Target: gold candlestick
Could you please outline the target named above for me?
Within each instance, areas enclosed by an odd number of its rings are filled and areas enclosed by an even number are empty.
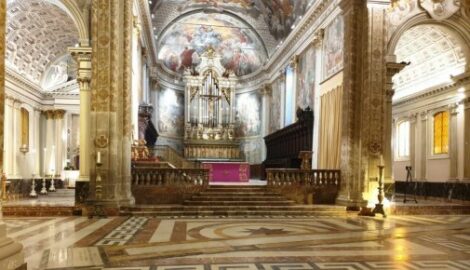
[[[91,218],[95,216],[96,216],[100,218],[106,218],[106,214],[103,208],[102,195],[102,186],[101,182],[102,182],[100,171],[100,167],[102,166],[101,157],[101,153],[99,152],[97,153],[96,164],[96,171],[95,192],[95,197],[94,202],[93,213],[88,217]]]
[[[373,209],[373,214],[382,214],[385,219],[386,215],[386,214],[384,210],[383,203],[384,196],[383,191],[383,175],[385,166],[381,164],[381,165],[378,166],[379,170],[378,189],[378,202],[375,206],[374,211]]]

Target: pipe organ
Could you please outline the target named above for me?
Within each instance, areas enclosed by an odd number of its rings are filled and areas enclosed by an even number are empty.
[[[206,160],[241,160],[240,142],[235,138],[235,123],[234,119],[235,111],[235,103],[234,105],[236,77],[232,72],[228,72],[220,63],[220,56],[210,49],[201,56],[201,63],[196,70],[192,69],[186,70],[184,78],[186,83],[185,96],[186,105],[185,116],[185,157],[189,159]]]

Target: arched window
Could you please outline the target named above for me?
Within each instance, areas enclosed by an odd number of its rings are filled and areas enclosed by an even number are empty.
[[[29,145],[29,113],[25,108],[21,108],[21,146],[24,147],[28,147]]]
[[[397,141],[398,157],[409,157],[410,149],[410,122],[408,121],[403,121],[399,123],[397,130]]]
[[[448,154],[449,136],[449,113],[445,111],[439,113],[434,114],[433,121],[434,125],[433,136],[434,140],[433,141],[433,154]]]

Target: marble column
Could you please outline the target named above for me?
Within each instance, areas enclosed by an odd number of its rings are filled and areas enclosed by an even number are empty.
[[[17,179],[21,179],[19,161],[21,157],[20,155],[22,155],[20,151],[21,143],[21,121],[22,123],[21,114],[21,108],[22,102],[19,100],[15,100],[13,103],[13,140],[9,143],[12,143],[13,147],[12,156],[13,169],[11,178]]]
[[[342,178],[340,191],[336,202],[341,205],[346,205],[349,210],[360,210],[361,207],[366,206],[367,202],[362,196],[365,191],[366,185],[367,156],[364,156],[362,120],[363,89],[361,75],[365,66],[364,62],[366,57],[362,49],[367,46],[367,39],[365,36],[367,33],[367,14],[367,7],[365,1],[344,0],[340,2],[341,14],[344,21],[344,64],[343,70],[344,84],[343,82],[341,141],[341,162],[340,166]]]
[[[33,132],[34,136],[33,147],[34,147],[32,152],[33,157],[31,158],[33,159],[32,164],[34,167],[32,171],[33,174],[35,174],[35,177],[39,177],[40,173],[40,156],[41,152],[40,141],[40,122],[41,110],[40,110],[36,108],[34,109],[33,124]]]
[[[65,111],[63,110],[54,110],[55,128],[55,177],[59,177],[60,179],[64,166],[65,166],[64,162],[65,144],[64,136],[63,136],[65,131],[64,128],[64,121]]]
[[[450,180],[458,180],[458,156],[459,152],[458,141],[458,106],[454,103],[450,108],[450,117],[449,121],[450,125],[449,135],[449,146],[450,168]]]
[[[92,40],[100,42],[93,42],[92,67],[92,78],[99,78],[91,81],[92,96],[91,101],[91,131],[90,136],[93,141],[90,154],[87,158],[90,163],[90,183],[91,197],[102,202],[109,211],[117,211],[119,206],[133,204],[134,199],[131,193],[131,139],[132,129],[131,108],[132,104],[131,97],[131,64],[132,10],[132,0],[117,1],[111,0],[92,1],[92,25],[100,25],[92,29]],[[96,194],[95,189],[96,185],[95,181],[98,173],[101,177],[102,194]],[[100,151],[102,167],[97,168],[96,163],[96,155]]]
[[[464,105],[464,164],[464,179],[468,181],[470,181],[470,166],[467,165],[470,164],[470,97],[468,97],[463,101]]]
[[[7,229],[6,224],[3,224],[1,210],[1,200],[0,203],[0,269],[9,270],[17,269],[23,266],[26,270],[26,266],[24,260],[23,246],[7,236]],[[5,128],[4,124],[5,116],[5,61],[4,57],[5,55],[5,46],[0,46],[0,120],[0,172],[2,176],[2,180],[5,180],[4,155],[3,157],[4,149],[4,134]],[[0,44],[5,44],[5,31],[6,9],[6,0],[0,0]],[[11,141],[7,141],[6,143],[11,143]]]
[[[13,107],[14,99],[11,97],[7,97],[4,101],[4,105],[5,109],[4,114],[5,118],[4,122],[4,127],[2,131],[4,138],[3,142],[4,146],[2,153],[3,161],[2,165],[3,167],[3,171],[9,179],[13,174],[13,138],[14,140],[13,133]]]
[[[91,112],[91,90],[90,86],[92,73],[92,63],[91,59],[92,51],[91,47],[75,47],[73,48],[68,48],[71,54],[77,63],[78,67],[77,82],[78,80],[80,91],[80,105],[79,128],[79,132],[80,136],[79,141],[79,178],[77,181],[77,186],[87,186],[90,180],[90,160],[91,154],[90,150],[91,140],[90,138],[91,134],[90,130]]]
[[[312,169],[318,169],[319,139],[319,131],[321,115],[320,90],[320,84],[321,80],[315,80],[314,97],[314,108],[312,108],[314,111],[314,122],[312,144]],[[315,49],[315,67],[313,67],[315,70],[315,78],[321,78],[322,70],[322,52],[321,48],[323,43],[324,34],[324,30],[320,29],[314,34],[314,38],[312,44]]]
[[[393,96],[395,92],[393,88],[393,82],[392,78],[408,65],[407,64],[401,63],[397,63],[393,61],[387,61],[386,65],[385,92],[385,113],[383,135],[383,140],[384,144],[383,149],[383,155],[385,168],[384,171],[384,177],[385,183],[389,183],[393,182],[393,170],[392,163],[393,159],[392,138],[392,102]]]
[[[43,175],[50,176],[53,171],[55,171],[55,159],[56,155],[55,148],[56,150],[55,140],[54,117],[54,110],[48,110],[43,112],[45,116],[46,124],[46,129],[45,134],[46,138],[45,143],[45,147],[43,150],[43,157],[44,155],[43,162],[44,162],[43,167]]]
[[[270,120],[269,109],[270,98],[272,94],[272,86],[269,84],[263,86],[261,90],[262,98],[262,134],[261,134],[263,138],[269,134],[269,124]],[[261,155],[261,159],[262,161],[266,159],[267,151],[266,146],[263,142],[262,144]]]
[[[410,133],[409,151],[410,165],[412,168],[412,174],[414,180],[416,177],[416,166],[417,160],[416,151],[417,131],[416,133],[417,127],[417,114],[415,113],[410,115],[409,119],[410,125]]]
[[[418,175],[416,175],[416,179],[420,181],[426,181],[427,177],[427,153],[428,127],[428,112],[426,111],[420,113],[420,120],[421,120],[420,124],[419,133],[420,133],[419,137],[421,138],[419,142],[416,143],[419,145],[420,159],[419,157],[420,168],[421,169],[417,170]]]

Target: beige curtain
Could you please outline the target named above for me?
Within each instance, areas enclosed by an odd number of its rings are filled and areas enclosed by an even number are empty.
[[[321,96],[321,112],[320,125],[319,164],[319,169],[340,169],[341,136],[341,125],[342,103],[342,85]]]

